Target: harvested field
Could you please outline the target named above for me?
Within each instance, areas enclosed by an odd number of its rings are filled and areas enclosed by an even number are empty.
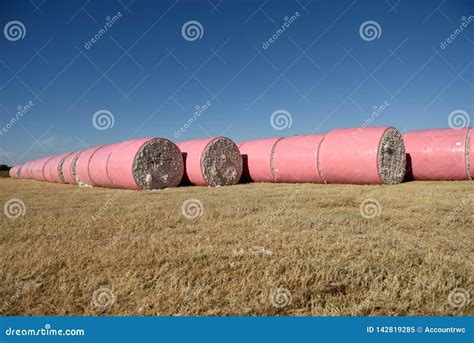
[[[474,315],[473,301],[462,303],[462,296],[474,296],[472,274],[473,267],[474,189],[471,182],[413,182],[390,186],[323,185],[311,184],[248,184],[217,188],[185,187],[155,191],[140,191],[86,188],[16,179],[0,179],[0,199],[2,206],[12,198],[21,199],[26,209],[16,220],[0,215],[0,312],[9,315]]]

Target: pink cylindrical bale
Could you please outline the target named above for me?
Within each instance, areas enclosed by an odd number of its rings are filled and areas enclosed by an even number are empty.
[[[175,144],[167,139],[161,138],[139,138],[123,142],[113,149],[108,159],[107,166],[107,175],[114,187],[129,189],[143,189],[147,190],[156,189],[179,186],[184,173],[184,164],[181,152]]]
[[[391,127],[368,127],[364,129],[336,129],[326,134],[320,147],[318,162],[321,177],[327,183],[370,184],[396,184],[402,182],[405,173],[406,157],[403,139],[399,131]]]
[[[275,179],[273,163],[274,151],[276,144],[284,137],[272,137],[274,138],[269,138],[253,140],[237,143],[243,160],[243,171],[242,180],[249,182],[274,182]]]
[[[61,170],[64,180],[65,183],[70,184],[76,184],[75,169],[77,161],[81,152],[74,152],[69,155],[64,159]]]
[[[52,172],[51,174],[52,166],[57,156],[55,154],[54,156],[50,156],[50,158],[44,163],[43,168],[43,173],[44,181],[50,182],[54,182],[53,179]]]
[[[237,146],[233,141],[226,137],[219,136],[182,142],[177,144],[183,154],[185,162],[185,175],[186,181],[193,185],[204,186],[221,186],[237,184],[241,178],[243,166],[241,154]]]
[[[96,146],[94,147],[88,148],[82,151],[81,152],[77,160],[75,167],[76,179],[76,183],[80,185],[87,185],[92,186],[93,182],[90,177],[89,168],[89,164],[90,160],[94,153],[103,146]]]
[[[94,152],[90,159],[89,164],[89,175],[91,179],[93,186],[110,187],[114,187],[114,186],[108,174],[108,169],[107,167],[110,156],[114,149],[119,149],[124,143],[123,141],[122,143],[110,144],[102,146]]]
[[[22,178],[26,179],[30,179],[30,166],[32,162],[30,161],[29,161],[25,163],[24,166],[22,174]]]
[[[63,154],[57,155],[50,159],[49,163],[45,164],[45,177],[47,175],[48,171],[46,168],[49,168],[49,176],[47,179],[49,182],[58,183],[63,183],[63,182],[59,174],[60,170],[60,165],[64,158],[71,153],[65,153]]]
[[[471,165],[470,156],[472,152],[470,148],[470,128],[456,130],[454,129],[438,129],[413,131],[405,133],[403,137],[405,142],[407,155],[407,166],[408,172],[407,179],[412,180],[469,180],[471,176]]]
[[[46,164],[49,160],[53,158],[53,156],[49,156],[51,157],[47,157],[37,160],[35,163],[35,165],[32,172],[33,175],[32,176],[35,180],[42,181],[46,181],[44,172],[44,168]]]
[[[9,170],[9,174],[10,178],[15,178],[17,177],[16,172],[17,174],[18,166],[16,165],[14,166]]]
[[[470,154],[469,152],[469,157],[468,161],[469,165],[470,179],[473,180],[474,180],[474,129],[470,128],[469,133],[468,135],[470,144],[469,143],[469,148]]]
[[[320,145],[325,135],[323,134],[317,134],[315,135],[307,135],[286,137],[278,141],[275,146],[273,156],[273,174],[276,182],[308,183],[325,183],[319,173],[318,164],[318,153]]]

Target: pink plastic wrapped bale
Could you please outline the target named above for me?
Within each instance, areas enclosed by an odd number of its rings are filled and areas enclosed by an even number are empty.
[[[238,143],[244,166],[243,170],[242,181],[249,182],[274,182],[275,180],[273,161],[274,151],[276,143],[282,139],[282,137],[276,137],[274,138],[269,138],[247,141]]]
[[[46,177],[49,182],[58,183],[64,183],[63,179],[60,174],[60,167],[65,158],[70,154],[72,153],[69,152],[67,153],[61,154],[54,157],[48,162],[50,163],[45,164],[45,176],[47,176],[48,170],[49,167],[49,177]]]
[[[76,163],[78,158],[79,158],[80,152],[74,152],[67,156],[63,161],[61,170],[64,180],[65,183],[70,184],[76,184],[75,171],[73,176],[73,169],[75,170]]]
[[[116,149],[121,147],[124,143],[111,144],[102,146],[94,152],[90,159],[89,164],[89,175],[92,181],[92,186],[111,187],[115,187],[109,177],[108,172],[107,166],[111,153]]]
[[[407,154],[407,180],[469,180],[472,176],[471,172],[472,166],[470,155],[472,155],[470,129],[466,128],[457,130],[453,129],[440,129],[413,131],[404,134],[404,138]]]
[[[9,170],[9,174],[10,178],[17,178],[17,173],[16,175],[18,168],[17,164],[16,166],[14,166]]]
[[[53,157],[46,157],[35,161],[35,165],[32,171],[32,175],[33,179],[40,181],[46,181],[44,174],[44,170],[45,164]]]
[[[318,153],[320,145],[325,135],[319,134],[317,135],[309,135],[286,137],[278,141],[275,146],[273,156],[273,174],[276,182],[306,183],[325,183],[320,175],[317,163],[318,159]]]
[[[391,127],[368,127],[363,129],[336,129],[326,134],[320,146],[318,164],[321,176],[326,183],[369,184],[397,184],[403,181],[406,163],[406,157],[403,139],[399,131]]]
[[[127,141],[120,144],[112,150],[107,163],[107,174],[112,186],[118,188],[152,190],[178,186],[182,179],[184,172],[184,164],[181,152],[175,144],[167,139],[161,138],[140,138]]]
[[[93,182],[90,177],[89,168],[89,164],[90,160],[94,153],[103,146],[95,146],[81,151],[77,160],[75,166],[76,167],[72,166],[72,171],[74,175],[75,173],[76,184],[83,186],[92,186]]]
[[[185,181],[193,185],[204,186],[217,186],[234,185],[238,183],[241,177],[243,165],[240,152],[236,144],[228,138],[220,136],[221,137],[213,137],[182,142],[177,144],[183,154],[185,162]]]

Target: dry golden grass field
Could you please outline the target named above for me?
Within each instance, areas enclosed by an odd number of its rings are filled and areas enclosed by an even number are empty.
[[[4,212],[0,217],[0,310],[2,315],[473,315],[473,280],[474,182],[414,182],[391,186],[320,185],[306,184],[249,184],[216,188],[186,187],[149,192],[78,187],[25,180],[0,179],[0,199]]]

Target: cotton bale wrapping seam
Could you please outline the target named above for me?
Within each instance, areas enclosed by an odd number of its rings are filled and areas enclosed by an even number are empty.
[[[123,143],[119,143],[115,144],[111,144],[102,146],[94,152],[90,159],[89,164],[89,175],[91,179],[93,187],[94,186],[109,187],[113,187],[113,184],[108,174],[107,165],[111,154],[115,149],[120,147]]]
[[[276,142],[273,154],[273,171],[274,177],[276,182],[313,183],[325,183],[320,175],[318,165],[318,154],[320,145],[325,135],[319,134],[317,135],[307,135],[286,137]]]
[[[113,149],[108,159],[107,166],[107,173],[113,187],[129,189],[143,189],[147,190],[178,186],[182,179],[184,172],[184,164],[182,155],[177,145],[167,139],[161,138],[137,138],[122,143],[117,148]]]
[[[76,184],[80,185],[87,185],[92,186],[94,181],[90,178],[89,169],[89,163],[91,158],[96,151],[103,146],[96,146],[94,147],[88,148],[82,151],[79,156],[76,162],[75,168],[73,164],[73,172],[75,171]]]
[[[46,181],[44,174],[44,168],[45,164],[54,156],[50,156],[38,160],[34,162],[34,165],[32,171],[32,178],[39,181]]]
[[[237,143],[242,156],[244,165],[242,179],[243,181],[260,182],[274,182],[275,178],[274,174],[273,157],[275,146],[278,141],[282,139],[282,137],[276,137],[272,138],[269,138],[253,140]]]
[[[326,183],[371,184],[397,184],[403,181],[406,164],[406,157],[403,139],[399,131],[391,127],[368,127],[362,130],[355,129],[336,129],[326,134],[320,146],[318,164],[321,176]]]
[[[75,165],[79,156],[80,152],[74,152],[67,156],[64,160],[62,164],[62,169],[61,167],[63,178],[64,178],[64,182],[68,184],[76,184],[76,180],[75,175],[73,177],[73,164],[75,170]]]
[[[439,129],[412,131],[404,134],[404,139],[406,147],[408,163],[408,179],[419,180],[468,180],[473,177],[472,168],[473,161],[469,158],[472,156],[472,144],[471,129],[467,128],[465,129]]]
[[[71,152],[67,152],[56,156],[53,158],[49,164],[50,168],[50,176],[51,182],[58,183],[65,183],[63,179],[60,174],[61,172],[60,167],[61,167],[64,160],[67,156],[71,154]]]
[[[185,162],[185,173],[187,181],[194,185],[205,186],[218,186],[233,185],[238,183],[241,177],[243,168],[242,158],[238,147],[233,141],[225,137],[220,136],[203,139],[194,140],[178,143],[177,144],[183,154]]]

